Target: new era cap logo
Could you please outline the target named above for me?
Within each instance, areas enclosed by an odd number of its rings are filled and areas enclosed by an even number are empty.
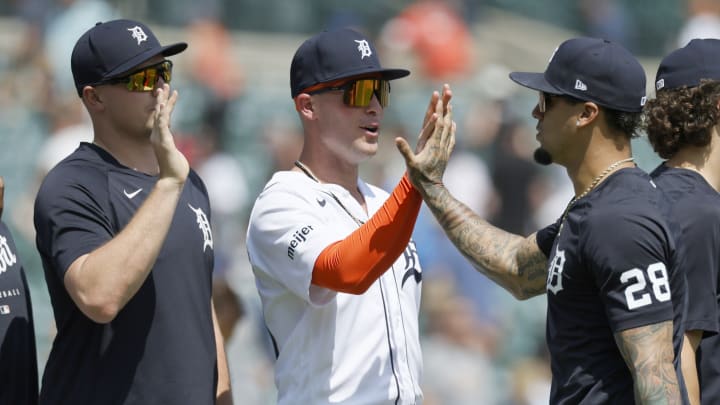
[[[665,87],[664,79],[661,79],[656,82],[656,90],[659,90]]]
[[[358,48],[357,48],[361,55],[361,59],[364,59],[365,56],[369,57],[372,55],[372,51],[369,44],[366,40],[355,40],[356,43],[358,43]]]
[[[140,26],[136,26],[134,27],[126,29],[132,33],[132,38],[136,40],[138,46],[143,42],[147,40],[147,36]]]
[[[581,80],[577,79],[575,83],[574,89],[582,91],[587,91],[587,85],[583,82]]]
[[[641,97],[640,106],[644,106],[645,105],[647,100],[646,96]]]

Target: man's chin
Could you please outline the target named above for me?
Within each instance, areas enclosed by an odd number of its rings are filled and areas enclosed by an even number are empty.
[[[539,147],[534,151],[533,158],[538,164],[545,166],[549,165],[554,162],[553,161],[551,154],[546,150],[541,147]]]

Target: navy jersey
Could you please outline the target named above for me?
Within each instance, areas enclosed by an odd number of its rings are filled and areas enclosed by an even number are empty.
[[[158,177],[143,174],[119,164],[111,155],[95,145],[83,143],[74,153],[60,163],[48,174],[40,188],[35,205],[36,243],[42,260],[57,327],[57,332],[42,379],[41,404],[214,404],[217,379],[215,342],[211,312],[211,280],[214,257],[212,235],[209,225],[210,208],[206,189],[196,173],[191,171],[183,190],[166,238],[152,270],[139,290],[110,323],[99,324],[86,317],[73,302],[64,286],[63,279],[68,268],[78,257],[91,252],[117,235],[128,223],[156,183]]]
[[[704,332],[698,356],[702,402],[709,404],[720,403],[720,340],[716,337],[720,327],[719,311],[720,285],[718,285],[718,275],[720,271],[720,194],[698,173],[691,170],[667,167],[663,163],[651,175],[656,183],[668,197],[672,205],[673,216],[680,225],[681,232],[677,244],[682,244],[685,252],[682,268],[687,277],[689,294],[687,316],[685,322],[685,330],[699,330]]]
[[[678,259],[671,230],[664,217],[664,195],[655,188],[647,174],[639,169],[620,169],[572,206],[559,235],[551,237],[558,229],[557,223],[539,232],[538,244],[549,258],[547,286],[548,311],[547,320],[547,342],[550,353],[553,378],[550,404],[634,404],[633,378],[614,340],[614,334],[629,329],[666,321],[676,321],[674,329],[675,366],[678,371],[682,332],[679,323],[683,314],[686,297],[685,279],[676,268]]]
[[[0,404],[37,404],[38,390],[38,374],[35,339],[30,294],[22,265],[17,253],[15,244],[8,228],[4,223],[0,221]]]

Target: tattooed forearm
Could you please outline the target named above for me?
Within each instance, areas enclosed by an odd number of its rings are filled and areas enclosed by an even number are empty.
[[[681,404],[681,397],[676,374],[673,364],[672,321],[664,322],[626,330],[615,334],[615,338],[620,351],[633,376],[634,382],[635,399],[637,404]]]
[[[528,298],[545,292],[547,271],[546,266],[547,258],[538,248],[534,234],[527,238],[504,231],[491,225],[475,214],[472,210],[456,199],[441,184],[422,187],[423,198],[450,240],[474,266],[478,270],[520,299]]]

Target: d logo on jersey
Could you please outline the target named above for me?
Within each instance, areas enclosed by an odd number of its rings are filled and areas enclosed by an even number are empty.
[[[565,262],[565,250],[560,250],[559,247],[556,247],[556,251],[551,260],[549,264],[547,282],[547,290],[552,292],[556,295],[563,289],[562,282],[562,274]]]
[[[402,280],[401,287],[404,287],[405,282],[412,277],[418,285],[422,280],[422,274],[418,267],[418,257],[416,247],[414,242],[410,241],[407,247],[403,252],[403,256],[405,259],[405,272]]]
[[[203,235],[204,242],[203,243],[203,253],[208,246],[213,250],[213,240],[211,228],[207,218],[205,214],[201,208],[195,208],[188,204],[190,208],[196,215],[196,220],[198,224],[199,228]]]

